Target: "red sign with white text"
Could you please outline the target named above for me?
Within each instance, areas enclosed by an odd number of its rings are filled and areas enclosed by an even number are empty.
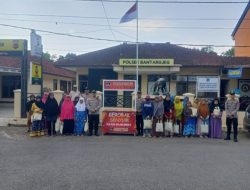
[[[102,126],[103,134],[135,134],[136,132],[136,116],[134,111],[103,111],[103,115]]]
[[[134,80],[104,80],[103,83],[103,90],[117,91],[121,90],[122,91],[135,91],[136,87],[136,81]]]

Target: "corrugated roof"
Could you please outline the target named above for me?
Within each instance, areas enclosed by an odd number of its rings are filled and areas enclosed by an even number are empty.
[[[76,73],[72,71],[55,66],[53,62],[49,61],[43,60],[43,73],[46,74],[58,76],[72,78],[72,79],[76,77]],[[0,66],[8,67],[13,68],[21,68],[21,58],[17,57],[4,56],[0,56]],[[29,60],[32,61],[36,61],[40,63],[40,60],[35,58],[30,57]]]
[[[179,64],[183,66],[223,66],[227,64],[238,63],[250,64],[250,58],[242,59],[219,56],[213,53],[209,53],[203,52],[199,50],[186,48],[168,43],[146,43],[139,45],[139,58],[158,58],[162,59],[166,58],[170,58],[174,59],[174,64]],[[57,62],[56,64],[60,66],[67,67],[111,67],[115,64],[119,64],[119,59],[126,58],[136,58],[136,44],[128,44],[124,43],[119,45],[104,49],[80,55],[74,58]]]

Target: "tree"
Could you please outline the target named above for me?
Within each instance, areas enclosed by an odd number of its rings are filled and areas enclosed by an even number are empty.
[[[73,53],[68,53],[64,56],[60,55],[57,60],[59,61],[67,59],[75,59],[73,58],[77,57],[77,55]]]
[[[212,54],[216,54],[217,56],[217,54],[214,50],[212,46],[205,46],[207,47],[203,47],[202,46],[201,51],[204,52]]]
[[[235,54],[235,48],[233,47],[229,49],[221,54],[222,56],[233,57]]]
[[[43,54],[43,60],[52,61],[54,61],[58,58],[56,54],[52,54],[52,55],[48,52],[44,53]]]

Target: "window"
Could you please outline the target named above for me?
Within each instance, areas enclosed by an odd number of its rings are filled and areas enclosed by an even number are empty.
[[[67,81],[60,80],[60,90],[65,92],[69,92],[67,90]]]
[[[72,85],[71,81],[68,81],[68,91],[70,92],[72,89]]]
[[[88,88],[88,76],[84,75],[79,75],[79,84],[80,92],[83,92],[85,88]]]
[[[58,82],[55,78],[53,81],[53,90],[57,90],[57,86],[58,88],[57,84]]]
[[[14,94],[13,90],[18,89],[22,88],[21,87],[21,77],[19,76],[3,76],[2,79],[2,98],[14,98]]]

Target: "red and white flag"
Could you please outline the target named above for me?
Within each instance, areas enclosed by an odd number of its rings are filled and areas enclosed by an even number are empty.
[[[120,22],[121,23],[129,22],[130,21],[137,18],[137,1],[124,15],[121,19]]]

